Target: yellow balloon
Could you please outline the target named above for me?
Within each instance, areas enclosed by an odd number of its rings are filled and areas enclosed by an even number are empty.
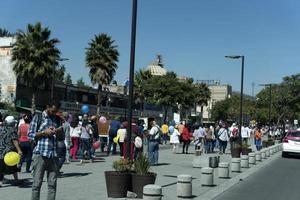
[[[113,138],[113,142],[117,144],[118,144],[119,138],[120,138],[120,134],[117,134],[117,136]]]
[[[169,131],[168,126],[165,124],[163,124],[161,128],[163,134],[167,134]]]
[[[4,161],[7,166],[13,166],[17,165],[20,161],[20,155],[18,153],[14,152],[9,152],[7,153],[6,153],[4,157]]]

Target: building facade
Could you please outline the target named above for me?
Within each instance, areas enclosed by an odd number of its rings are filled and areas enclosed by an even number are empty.
[[[208,85],[209,88],[211,92],[211,97],[209,101],[207,106],[204,106],[202,115],[204,122],[210,122],[211,115],[211,111],[215,103],[222,100],[229,98],[232,96],[232,87],[229,85],[223,84],[225,85],[221,85],[219,81],[214,81],[216,82],[211,82],[211,85]],[[200,108],[197,108],[197,112],[199,109]]]
[[[13,66],[11,60],[11,54],[12,46],[15,41],[16,40],[12,37],[0,37],[0,101],[3,102],[13,103],[15,99],[16,87],[16,77],[14,72],[13,71]]]

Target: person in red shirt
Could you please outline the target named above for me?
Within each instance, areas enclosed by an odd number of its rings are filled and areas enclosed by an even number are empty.
[[[22,166],[22,165],[25,160],[26,160],[26,172],[29,173],[30,173],[30,168],[32,157],[32,143],[28,136],[28,130],[30,126],[30,119],[28,115],[25,115],[24,118],[24,122],[26,123],[21,124],[18,130],[19,139],[21,151],[23,152],[19,166],[18,167],[20,171]]]
[[[191,132],[191,130],[189,126],[188,125],[184,125],[186,126],[184,127],[181,135],[182,139],[183,145],[182,153],[184,154],[184,153],[188,154],[188,148],[190,143],[193,136]]]

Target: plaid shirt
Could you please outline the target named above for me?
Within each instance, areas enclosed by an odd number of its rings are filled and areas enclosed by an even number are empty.
[[[57,157],[56,146],[56,139],[55,135],[50,137],[42,137],[37,140],[37,143],[33,151],[34,154],[36,154],[49,158],[53,157]],[[38,130],[37,131],[38,122],[39,117],[36,115],[33,119],[30,125],[28,136],[33,140],[35,139],[36,135],[37,132],[40,132],[52,127],[57,128],[57,125],[54,120],[49,117],[45,111],[44,111],[42,115],[41,125],[40,126]]]

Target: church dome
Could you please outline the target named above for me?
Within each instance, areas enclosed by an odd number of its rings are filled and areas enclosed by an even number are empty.
[[[149,70],[151,74],[154,75],[161,76],[166,75],[167,71],[163,66],[163,64],[161,62],[161,57],[162,56],[158,55],[156,61],[155,61],[149,65],[148,66],[146,69],[148,72]]]

